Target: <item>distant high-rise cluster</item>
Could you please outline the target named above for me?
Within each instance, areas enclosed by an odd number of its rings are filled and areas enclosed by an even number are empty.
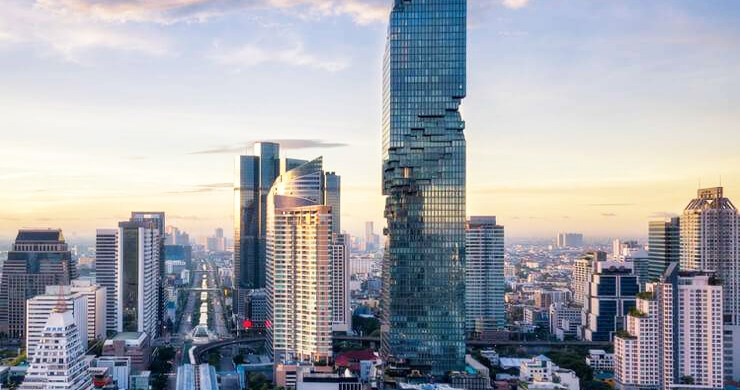
[[[556,240],[556,246],[559,248],[579,248],[583,247],[583,235],[580,233],[558,233]]]

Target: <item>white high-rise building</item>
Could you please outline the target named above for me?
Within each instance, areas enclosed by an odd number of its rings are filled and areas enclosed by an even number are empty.
[[[692,271],[679,272],[675,263],[670,266],[659,282],[646,284],[647,291],[638,295],[636,306],[628,315],[626,329],[615,336],[615,377],[620,389],[655,389],[668,390],[679,385],[692,385],[704,389],[723,389],[723,345],[722,302],[723,288],[713,275]]]
[[[88,280],[78,279],[72,280],[71,289],[72,293],[79,293],[83,295],[87,298],[87,336],[88,340],[104,340],[106,337],[106,317],[107,313],[106,302],[106,288],[98,285]]]
[[[333,245],[333,228],[332,208],[327,202],[323,181],[322,159],[318,158],[281,174],[275,181],[267,198],[266,249],[266,289],[268,297],[268,318],[271,324],[267,330],[268,349],[276,361],[292,360],[309,361],[326,361],[332,357],[333,297]]]
[[[72,311],[60,308],[48,317],[39,342],[32,357],[29,356],[30,366],[19,390],[92,390],[92,383],[87,364],[83,359],[85,352],[85,347],[81,341],[80,335],[85,333],[78,330]]]
[[[332,301],[333,323],[333,331],[346,332],[351,329],[352,312],[351,314],[350,274],[349,245],[347,236],[342,234],[333,234],[331,248],[332,270]],[[331,222],[334,223],[334,218]]]
[[[571,279],[571,285],[573,292],[573,299],[576,304],[583,307],[587,306],[589,293],[589,285],[591,281],[591,277],[596,267],[595,262],[602,261],[606,261],[606,253],[602,252],[587,252],[582,258],[578,259],[574,262],[572,278]]]
[[[466,249],[465,282],[466,332],[480,334],[503,329],[505,325],[504,287],[504,227],[496,224],[496,216],[472,216],[466,225]]]
[[[127,221],[119,223],[116,267],[117,303],[116,317],[117,323],[117,332],[145,332],[151,337],[156,337],[158,326],[159,293],[158,288],[160,268],[160,236],[159,231],[153,222],[143,221]]]
[[[735,207],[729,199],[724,196],[722,187],[698,189],[697,197],[688,204],[680,218],[680,270],[698,270],[715,272],[717,277],[722,281],[724,301],[724,332],[726,379],[740,380],[740,217]]]
[[[40,343],[43,335],[45,326],[51,315],[55,310],[59,310],[61,305],[64,305],[64,310],[68,310],[72,313],[75,323],[80,330],[79,339],[82,345],[86,348],[88,339],[87,324],[88,315],[87,311],[88,305],[86,295],[71,290],[71,286],[65,285],[63,286],[47,286],[44,294],[36,296],[26,301],[26,345],[29,358],[35,353],[36,346]]]
[[[105,288],[106,298],[105,321],[106,333],[114,333],[118,332],[118,293],[117,274],[118,266],[117,262],[118,238],[118,229],[98,229],[96,232],[96,259],[95,264],[96,278],[96,284]]]

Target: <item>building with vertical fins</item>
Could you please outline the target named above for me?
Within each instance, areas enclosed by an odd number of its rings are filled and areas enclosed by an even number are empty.
[[[60,229],[21,229],[19,232],[4,264],[0,284],[0,332],[4,332],[12,339],[25,340],[26,300],[45,292],[46,286],[55,285],[69,285],[71,281],[77,277],[76,264]]]
[[[105,289],[105,335],[111,335],[118,332],[118,295],[119,291],[118,278],[118,229],[96,229],[96,259],[95,261],[96,283]]]
[[[648,260],[649,262],[648,281],[659,279],[671,263],[678,263],[680,260],[680,237],[679,218],[675,217],[667,219],[652,221],[649,222]]]
[[[740,219],[737,210],[730,200],[724,196],[722,187],[699,189],[696,198],[690,201],[680,218],[680,270],[711,271],[722,281],[723,291],[725,349],[725,379],[740,381]]]
[[[383,266],[383,287],[381,329],[381,354],[387,362],[423,367],[431,374],[440,376],[450,371],[462,371],[465,367],[465,291],[466,143],[464,135],[465,124],[460,114],[459,108],[466,93],[466,0],[394,0],[390,15],[383,71],[383,109],[382,128],[383,194],[386,198],[387,244]]]
[[[466,237],[466,265],[465,269],[466,295],[465,305],[466,309],[466,332],[470,334],[481,335],[505,328],[504,285],[504,227],[496,224],[496,217],[472,216],[467,224]]]
[[[165,212],[153,212],[149,211],[143,212],[137,212],[131,212],[130,222],[143,223],[157,230],[159,236],[157,254],[157,265],[158,273],[156,277],[156,290],[157,294],[156,303],[156,334],[149,334],[152,338],[157,337],[162,334],[164,328],[165,316],[165,306],[167,299],[165,298],[164,283],[166,278],[164,252],[166,224]]]
[[[92,378],[88,370],[88,366],[83,359],[86,350],[80,339],[80,332],[76,324],[71,310],[60,310],[52,313],[47,320],[40,340],[30,361],[30,365],[24,380],[18,390],[45,390],[49,389],[62,390],[92,390]]]
[[[719,280],[711,273],[678,270],[678,263],[672,263],[658,281],[646,284],[646,291],[638,295],[636,305],[628,315],[625,329],[615,336],[615,378],[619,389],[647,389],[666,390],[686,387],[697,389],[723,389],[723,328],[722,287]]]
[[[349,254],[350,252],[348,235],[332,233],[331,253],[332,267],[332,301],[333,323],[333,330],[339,332],[346,332],[352,329],[351,295],[350,290],[350,267]],[[336,225],[334,217],[334,213],[332,213],[332,225]]]
[[[267,330],[268,349],[276,361],[295,360],[299,361],[326,362],[332,358],[332,332],[337,317],[334,311],[335,279],[345,280],[346,275],[336,275],[337,267],[344,266],[347,260],[346,245],[340,236],[334,234],[334,224],[330,193],[326,186],[322,158],[318,158],[283,172],[275,181],[267,198],[266,260],[266,282],[268,319],[271,325]]]

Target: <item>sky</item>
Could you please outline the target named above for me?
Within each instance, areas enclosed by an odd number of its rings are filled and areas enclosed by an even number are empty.
[[[343,176],[343,229],[360,235],[367,219],[383,225],[383,199],[380,191],[381,73],[389,0],[4,0],[0,15],[0,235],[11,238],[20,227],[62,227],[67,237],[91,237],[97,228],[113,227],[133,210],[165,210],[169,223],[196,235],[207,235],[217,226],[232,230],[233,158],[258,140],[284,140],[287,156],[307,159],[323,155],[326,168]],[[549,237],[560,231],[579,231],[590,237],[644,237],[649,219],[679,213],[701,186],[725,185],[726,194],[740,204],[740,2],[729,0],[470,0],[469,5],[468,58],[468,95],[462,106],[468,144],[468,215],[496,215],[510,237]]]

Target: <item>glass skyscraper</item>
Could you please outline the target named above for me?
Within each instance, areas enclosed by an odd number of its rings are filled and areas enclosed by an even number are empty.
[[[383,118],[383,193],[386,197],[387,245],[383,268],[384,277],[381,351],[385,359],[391,363],[404,364],[428,370],[430,374],[437,376],[452,370],[464,370],[465,342],[464,276],[465,272],[465,152],[464,123],[458,109],[466,93],[466,0],[395,0],[391,11],[384,65]]]
[[[248,291],[252,289],[265,288],[265,235],[266,213],[266,198],[270,188],[280,171],[279,143],[262,142],[254,144],[254,155],[244,155],[237,157],[235,169],[236,173],[234,190],[234,283],[237,290],[237,298],[235,302],[235,308],[242,317],[246,315],[246,309],[245,304]]]
[[[680,260],[680,227],[679,218],[675,217],[667,220],[650,221],[649,226],[649,268],[648,281],[656,280],[660,278],[671,263],[678,263]]]

